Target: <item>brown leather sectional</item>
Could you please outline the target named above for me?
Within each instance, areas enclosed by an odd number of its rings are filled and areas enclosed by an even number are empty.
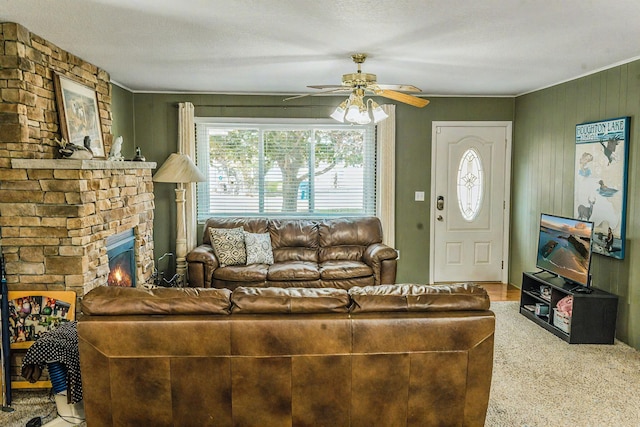
[[[209,218],[205,225],[202,238],[202,244],[187,254],[189,287],[210,287],[234,289],[239,286],[265,287],[269,286],[288,287],[323,287],[347,289],[353,286],[363,286],[395,283],[397,251],[382,243],[382,229],[379,219],[375,217],[325,219],[321,220],[248,218]],[[245,231],[252,233],[270,233],[275,264],[234,265],[221,267],[211,244],[209,228],[232,228],[243,227]]]
[[[82,301],[83,314],[77,324],[87,426],[386,426],[483,426],[488,403],[493,359],[494,315],[489,309],[489,299],[484,289],[467,283],[447,286],[395,285],[356,287],[347,290],[324,288],[240,288],[236,289],[172,288],[155,289],[100,287],[89,292]]]

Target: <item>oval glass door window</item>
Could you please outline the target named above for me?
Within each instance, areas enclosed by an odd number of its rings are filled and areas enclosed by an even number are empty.
[[[457,175],[457,195],[460,212],[465,220],[470,221],[474,220],[480,211],[483,199],[484,187],[484,173],[482,164],[478,153],[475,149],[471,148],[463,153],[460,162]]]

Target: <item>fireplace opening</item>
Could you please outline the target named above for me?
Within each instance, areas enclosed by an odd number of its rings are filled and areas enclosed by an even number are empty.
[[[109,274],[107,280],[107,286],[132,287],[136,286],[135,250],[134,245],[135,241],[134,230],[131,229],[126,231],[106,238],[106,246],[109,263]]]

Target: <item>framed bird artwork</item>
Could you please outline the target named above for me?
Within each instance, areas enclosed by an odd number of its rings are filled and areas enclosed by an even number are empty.
[[[617,118],[580,124],[576,125],[575,175],[574,196],[574,215],[577,219],[592,221],[594,225],[594,235],[592,241],[593,252],[623,260],[625,253],[625,239],[628,153],[630,129],[630,117]]]
[[[69,143],[78,147],[87,147],[91,152],[92,158],[101,159],[106,158],[96,91],[55,72],[55,90],[62,137]]]

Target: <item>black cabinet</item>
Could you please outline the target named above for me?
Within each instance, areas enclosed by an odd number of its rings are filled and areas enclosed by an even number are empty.
[[[523,272],[520,305],[520,313],[567,342],[574,344],[614,344],[618,297],[614,295],[596,288],[591,288],[591,293],[575,292],[576,285],[568,283],[563,279],[546,272],[533,273]],[[573,295],[572,317],[564,318],[554,310],[559,300],[569,295]]]

